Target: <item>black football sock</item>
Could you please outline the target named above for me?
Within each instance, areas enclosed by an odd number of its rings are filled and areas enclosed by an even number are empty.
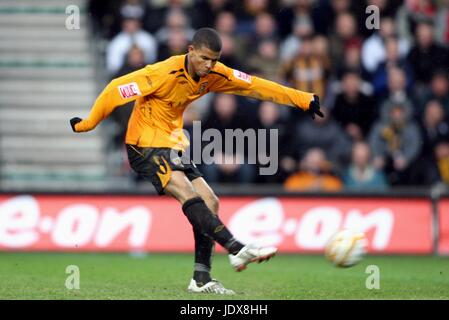
[[[193,228],[194,232],[198,232],[209,237],[217,242],[231,253],[235,254],[237,247],[241,249],[243,245],[233,238],[233,236],[219,218],[219,217],[213,214],[201,197],[196,197],[186,201],[182,207],[184,213],[187,217]]]
[[[194,271],[193,278],[196,282],[197,286],[200,287],[206,284],[212,280],[210,274],[210,268],[204,265],[197,263],[195,263],[195,267]]]
[[[233,238],[232,237],[226,246],[226,247],[231,254],[236,255],[244,246],[244,245]]]
[[[209,272],[195,271],[194,270],[194,274],[193,278],[196,282],[197,287],[201,287],[208,283],[212,280]]]
[[[193,279],[196,281],[198,286],[200,286],[200,283],[205,284],[212,280],[210,274],[212,258],[214,246],[214,241],[209,237],[200,233],[194,231],[195,245],[195,263]]]

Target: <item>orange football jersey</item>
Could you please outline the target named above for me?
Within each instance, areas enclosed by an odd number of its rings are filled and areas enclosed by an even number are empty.
[[[186,69],[187,55],[179,55],[145,67],[139,70],[112,80],[99,96],[93,106],[88,118],[76,124],[75,128],[77,132],[82,132],[92,130],[117,107],[135,100],[134,108],[129,121],[126,137],[126,143],[146,147],[165,147],[183,150],[188,146],[188,141],[183,132],[183,112],[190,103],[208,92],[218,92],[248,96],[262,100],[268,100],[277,103],[301,108],[307,111],[310,102],[313,98],[313,94],[293,89],[268,80],[246,74],[228,67],[218,62],[207,76],[201,77],[198,82],[191,78]]]

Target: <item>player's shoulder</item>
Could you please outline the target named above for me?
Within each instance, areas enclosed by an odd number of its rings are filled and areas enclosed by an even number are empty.
[[[173,70],[178,70],[181,68],[183,68],[185,55],[175,55],[177,56],[172,56],[164,60],[148,65],[145,67],[147,71],[151,72],[155,72],[155,71],[168,74]]]
[[[217,62],[217,63],[212,71],[216,74],[222,76],[227,79],[233,81],[237,80],[238,79],[242,80],[246,82],[251,82],[251,76],[241,71],[227,66],[220,62]]]
[[[225,76],[225,77],[229,77],[231,74],[233,69],[220,62],[217,62],[212,70],[213,73]]]

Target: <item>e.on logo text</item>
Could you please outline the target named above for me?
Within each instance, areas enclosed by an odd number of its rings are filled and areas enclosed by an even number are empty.
[[[358,230],[362,232],[374,232],[370,242],[371,250],[383,250],[389,245],[394,225],[394,215],[391,209],[381,207],[365,212],[357,208],[343,210],[337,206],[321,205],[315,204],[312,208],[301,209],[293,206],[287,207],[285,200],[282,204],[277,198],[265,198],[251,203],[243,207],[232,216],[229,222],[229,227],[238,239],[248,243],[256,242],[262,245],[278,245],[287,243],[290,239],[296,248],[303,250],[318,251],[322,250],[332,235],[341,228],[348,228]]]
[[[148,238],[152,220],[152,214],[148,208],[141,206],[133,206],[122,212],[112,206],[101,209],[93,205],[80,203],[70,204],[60,209],[56,212],[42,212],[37,200],[31,196],[16,196],[0,203],[0,247],[13,249],[30,248],[39,243],[40,247],[44,243],[50,248],[58,247],[62,249],[85,249],[106,248],[119,238],[125,237],[122,242],[126,247],[117,249],[139,249],[144,247]]]

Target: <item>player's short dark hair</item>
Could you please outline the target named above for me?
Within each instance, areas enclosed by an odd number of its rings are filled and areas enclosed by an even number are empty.
[[[217,31],[211,28],[199,28],[201,29],[197,30],[193,37],[192,41],[192,45],[196,48],[200,48],[203,46],[215,52],[220,52],[222,49],[222,42],[220,36]]]

